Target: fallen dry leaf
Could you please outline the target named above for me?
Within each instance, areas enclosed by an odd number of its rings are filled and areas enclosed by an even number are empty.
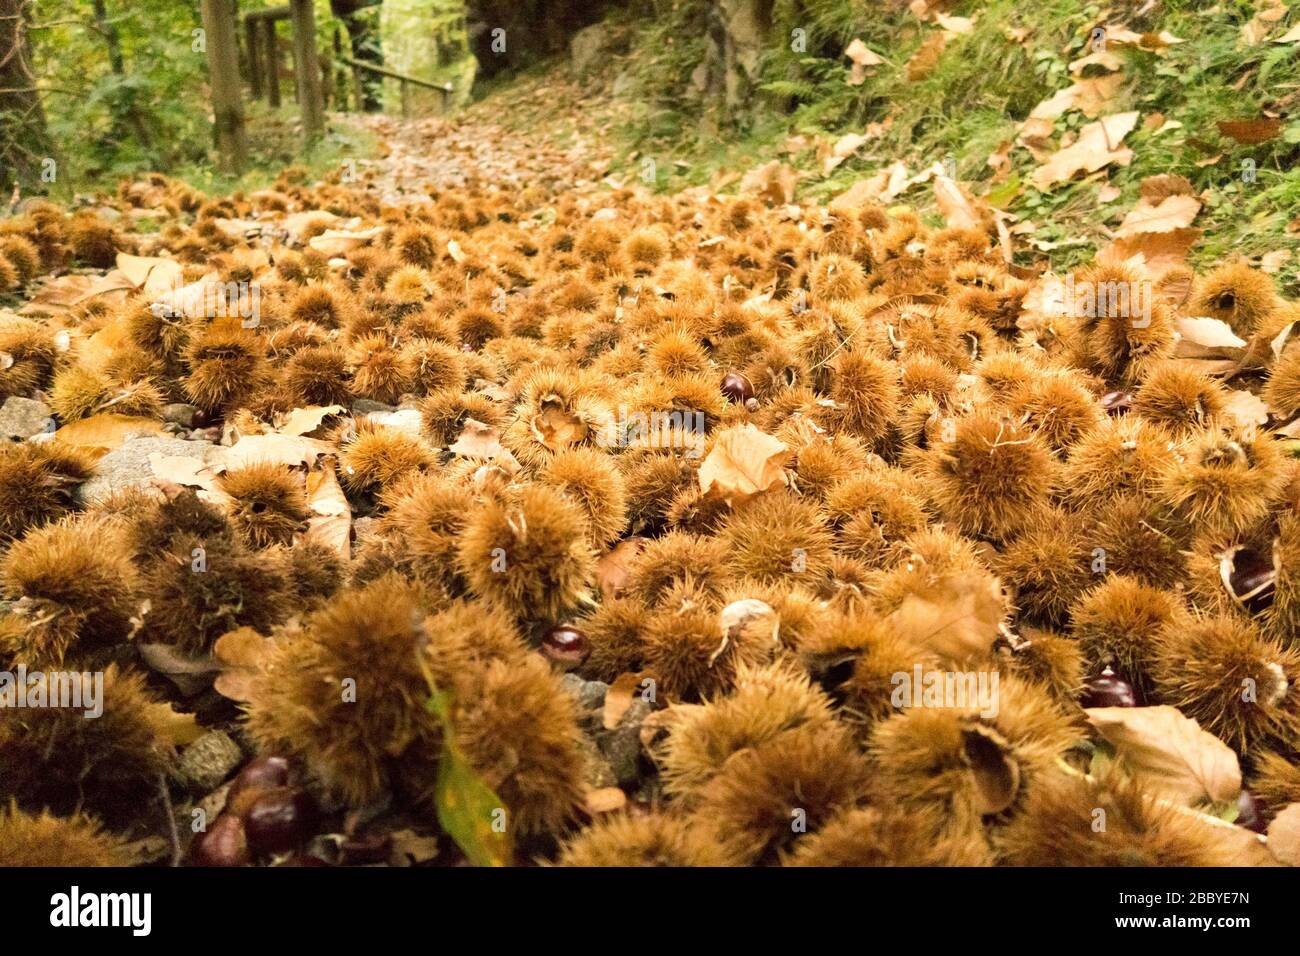
[[[221,462],[229,470],[257,462],[277,462],[288,466],[313,465],[319,456],[336,452],[336,446],[332,443],[302,436],[280,434],[244,435],[237,442],[222,453]]]
[[[104,413],[73,422],[58,429],[54,434],[54,440],[66,444],[110,449],[118,448],[128,437],[162,435],[166,434],[161,422],[145,417]]]
[[[790,451],[785,444],[747,423],[725,430],[719,434],[712,449],[701,464],[697,475],[702,493],[719,495],[732,504],[772,488],[786,485],[789,480],[783,467],[790,457]]]
[[[310,248],[328,257],[341,256],[354,249],[368,244],[386,231],[381,225],[369,229],[356,231],[348,230],[327,230],[307,242]]]
[[[1241,772],[1236,754],[1223,742],[1172,706],[1163,705],[1151,707],[1131,707],[1089,708],[1084,711],[1095,728],[1116,750],[1117,757],[1134,777],[1154,791],[1185,805],[1203,802],[1228,802],[1236,800],[1241,790]]]
[[[894,631],[914,646],[927,650],[946,661],[961,662],[989,654],[999,634],[999,627],[1006,614],[1005,600],[998,579],[982,571],[966,571],[947,574],[932,578],[923,566],[914,569],[916,582],[899,605],[886,619]]]
[[[1135,126],[1139,117],[1137,110],[1112,115],[1081,127],[1078,138],[1073,144],[1056,152],[1032,174],[1031,181],[1036,188],[1044,190],[1059,182],[1067,181],[1079,172],[1094,172],[1110,164],[1128,165],[1133,159],[1133,152],[1122,144],[1124,139]]]
[[[1221,134],[1241,144],[1252,145],[1269,141],[1278,135],[1282,127],[1281,120],[1269,117],[1262,117],[1254,119],[1222,120],[1216,122],[1216,126]]]
[[[352,522],[351,509],[338,481],[333,456],[323,459],[321,468],[308,472],[306,479],[307,504],[311,513],[303,540],[316,542],[334,551],[345,561],[350,558]]]
[[[1130,211],[1114,234],[1117,239],[1130,238],[1141,233],[1161,233],[1189,227],[1201,209],[1201,203],[1191,195],[1181,194],[1166,196],[1153,205],[1144,198]]]
[[[1209,317],[1179,317],[1175,322],[1179,337],[1175,355],[1182,358],[1206,358],[1215,359],[1240,358],[1248,343],[1234,334],[1228,323]]]
[[[213,685],[217,692],[230,700],[245,701],[249,698],[249,683],[254,673],[260,668],[262,658],[267,649],[267,640],[252,628],[242,627],[218,637],[213,646],[213,657],[221,666],[221,672],[216,678]]]
[[[605,696],[602,712],[602,724],[605,729],[611,730],[618,726],[634,699],[643,692],[643,685],[649,674],[648,672],[629,673],[620,674],[610,685]]]
[[[793,202],[796,186],[800,176],[799,172],[789,165],[777,160],[773,160],[753,169],[743,177],[738,188],[740,192],[757,196],[771,205],[781,205]]]
[[[958,183],[944,175],[935,175],[933,184],[936,206],[949,227],[961,229],[969,229],[981,227],[982,220],[974,202]]]
[[[309,406],[295,408],[289,412],[277,429],[279,433],[292,436],[305,436],[316,430],[327,417],[344,413],[346,409],[341,405]]]
[[[859,39],[855,38],[844,51],[844,55],[850,59],[853,64],[847,81],[848,85],[855,86],[861,85],[865,80],[868,68],[882,64],[887,61],[871,50]]]
[[[1267,424],[1269,413],[1268,407],[1260,398],[1245,390],[1229,390],[1224,406],[1224,413],[1247,436],[1253,435],[1259,426]]]

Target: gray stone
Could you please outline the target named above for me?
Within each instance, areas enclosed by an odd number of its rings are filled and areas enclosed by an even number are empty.
[[[597,23],[578,31],[570,40],[571,65],[574,72],[579,75],[585,74],[595,65],[610,43],[610,34],[608,28],[602,23]]]
[[[194,794],[206,794],[217,788],[230,776],[243,760],[243,754],[237,743],[224,731],[214,730],[204,734],[183,750],[177,763],[177,776],[185,787]]]
[[[194,427],[195,415],[200,411],[197,407],[183,403],[174,403],[163,406],[161,413],[163,421],[176,424],[188,429]]]
[[[609,685],[601,681],[587,681],[572,673],[566,673],[561,678],[561,683],[565,690],[573,696],[581,708],[588,711],[602,709]]]
[[[597,744],[620,784],[624,786],[638,781],[641,774],[640,760],[641,748],[640,734],[641,724],[652,711],[651,705],[638,696],[631,704],[616,727],[597,736]]]
[[[366,399],[357,399],[352,404],[352,412],[354,416],[361,416],[376,412],[394,412],[398,410],[397,406],[382,403]]]
[[[189,457],[204,461],[215,460],[223,454],[224,449],[211,443],[187,441],[168,437],[149,436],[129,439],[99,460],[95,476],[81,486],[78,495],[82,504],[91,504],[116,491],[134,487],[149,487],[154,474],[149,459],[152,454]]]
[[[579,748],[586,758],[585,767],[585,781],[591,789],[601,789],[616,786],[618,782],[618,777],[610,763],[592,738],[584,734],[579,740]]]
[[[16,396],[12,396],[5,400],[0,412],[0,442],[22,441],[40,433],[53,430],[55,424],[49,407],[45,403],[35,400]]]

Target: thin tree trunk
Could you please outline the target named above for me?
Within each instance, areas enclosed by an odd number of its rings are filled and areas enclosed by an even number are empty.
[[[214,133],[220,168],[223,172],[236,175],[242,172],[247,162],[248,151],[239,70],[234,0],[202,0],[203,21],[206,33],[206,47],[215,125]]]

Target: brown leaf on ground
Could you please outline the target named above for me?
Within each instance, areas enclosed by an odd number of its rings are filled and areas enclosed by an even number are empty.
[[[1067,181],[1080,172],[1094,172],[1111,164],[1128,165],[1134,157],[1132,151],[1122,145],[1124,139],[1137,123],[1139,112],[1133,111],[1112,115],[1084,126],[1073,144],[1056,152],[1032,174],[1031,181],[1036,188],[1044,190],[1059,182]]]
[[[602,713],[602,723],[605,729],[610,730],[618,726],[636,696],[642,693],[643,682],[648,678],[650,672],[641,672],[635,673],[627,672],[618,676],[611,684],[605,695]]]
[[[755,195],[772,205],[783,205],[793,202],[797,183],[800,177],[799,171],[779,160],[774,160],[753,169],[742,178],[739,187],[741,193]]]
[[[999,634],[999,627],[1006,614],[1005,600],[998,580],[984,571],[966,571],[947,574],[931,579],[923,569],[917,569],[918,583],[887,618],[894,631],[915,646],[926,650],[945,660],[960,662],[988,655]]]
[[[1253,145],[1269,141],[1278,135],[1282,127],[1281,120],[1269,117],[1260,117],[1255,119],[1221,120],[1216,122],[1216,126],[1222,135],[1244,145]]]
[[[246,701],[249,696],[249,682],[254,672],[260,668],[262,658],[267,649],[266,639],[252,628],[242,627],[219,637],[213,646],[213,656],[221,667],[221,672],[214,681],[214,689],[224,697],[237,701]]]
[[[1164,233],[1190,226],[1201,208],[1201,203],[1191,195],[1180,194],[1166,196],[1153,204],[1144,198],[1126,217],[1114,234],[1116,238],[1122,239],[1145,233]]]
[[[983,221],[974,201],[958,183],[946,176],[936,174],[933,185],[937,209],[950,227],[962,229],[980,228]]]
[[[790,457],[790,450],[785,444],[747,423],[723,431],[717,438],[711,451],[701,464],[697,475],[702,493],[719,495],[732,504],[772,488],[785,486],[789,479],[783,467]]]
[[[333,456],[324,458],[321,468],[308,472],[306,476],[306,489],[307,503],[311,513],[303,540],[316,542],[335,551],[345,562],[350,558],[352,521],[351,509],[338,481]]]
[[[1241,773],[1237,756],[1227,745],[1171,705],[1150,707],[1131,707],[1090,708],[1084,711],[1095,728],[1115,749],[1119,760],[1137,780],[1170,799],[1186,805],[1207,801],[1228,802],[1236,800],[1241,790]]]
[[[117,448],[129,437],[162,435],[166,434],[161,422],[149,418],[108,413],[102,413],[66,425],[56,430],[54,440],[67,444],[103,448],[111,450]]]
[[[346,411],[342,405],[332,405],[330,406],[308,406],[295,408],[287,414],[276,430],[281,434],[293,436],[305,436],[318,429],[326,417],[342,414]]]
[[[855,38],[844,51],[844,55],[850,59],[853,64],[847,82],[849,86],[859,86],[865,81],[868,69],[886,62],[883,58],[871,50],[859,39]]]

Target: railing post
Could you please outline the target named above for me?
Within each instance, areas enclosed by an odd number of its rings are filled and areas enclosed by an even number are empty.
[[[317,52],[313,0],[290,0],[293,34],[293,46],[299,105],[302,111],[304,131],[308,141],[319,137],[324,127],[324,113],[322,101],[321,74]]]
[[[270,107],[279,108],[281,104],[280,79],[280,59],[275,20],[269,17],[263,17],[261,21],[264,39],[263,50],[266,67],[268,100]]]

